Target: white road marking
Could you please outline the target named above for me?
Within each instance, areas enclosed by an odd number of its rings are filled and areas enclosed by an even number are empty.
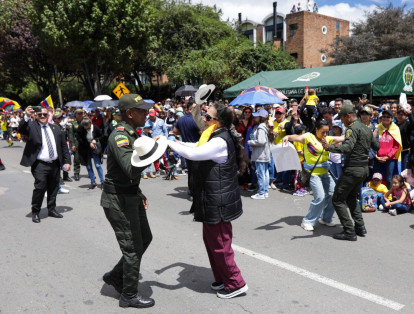
[[[272,258],[239,246],[232,244],[233,250],[281,268],[292,272],[307,278],[329,286],[350,294],[367,300],[380,305],[387,307],[396,311],[400,311],[405,305],[396,302],[368,292],[345,284],[295,266]]]
[[[31,171],[25,170],[22,171],[25,173],[31,174]]]

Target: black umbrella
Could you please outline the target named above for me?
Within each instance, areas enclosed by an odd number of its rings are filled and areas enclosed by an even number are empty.
[[[197,89],[191,85],[185,85],[181,87],[175,92],[175,96],[177,97],[177,96],[181,97],[188,96],[193,96],[197,91]]]

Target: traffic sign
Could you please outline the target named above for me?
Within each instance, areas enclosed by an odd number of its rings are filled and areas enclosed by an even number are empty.
[[[119,100],[123,95],[127,94],[131,93],[130,92],[126,86],[122,83],[119,83],[115,89],[114,88],[113,92],[118,98]]]

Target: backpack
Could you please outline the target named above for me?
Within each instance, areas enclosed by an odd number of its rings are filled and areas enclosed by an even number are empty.
[[[376,211],[378,206],[377,203],[377,192],[376,192],[372,189],[367,187],[363,187],[360,192],[360,205],[362,212],[374,212]]]

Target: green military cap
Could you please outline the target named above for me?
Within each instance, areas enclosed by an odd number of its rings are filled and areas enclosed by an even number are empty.
[[[63,117],[61,116],[63,116],[61,112],[56,112],[53,116],[54,119],[58,119]]]
[[[120,115],[121,114],[119,109],[117,108],[113,110],[113,115]]]
[[[82,109],[79,108],[75,110],[75,114],[78,113],[83,113],[83,109]]]
[[[120,111],[125,111],[128,109],[136,108],[143,109],[149,109],[153,107],[153,103],[148,103],[144,101],[140,95],[136,94],[124,94],[119,101],[118,107]]]
[[[367,106],[364,106],[364,107],[360,109],[361,114],[362,112],[366,112],[371,115],[372,115],[373,111],[371,107]]]
[[[352,104],[350,105],[351,104],[346,104],[344,105],[343,105],[339,113],[338,114],[339,117],[352,113],[355,113],[355,109]]]

